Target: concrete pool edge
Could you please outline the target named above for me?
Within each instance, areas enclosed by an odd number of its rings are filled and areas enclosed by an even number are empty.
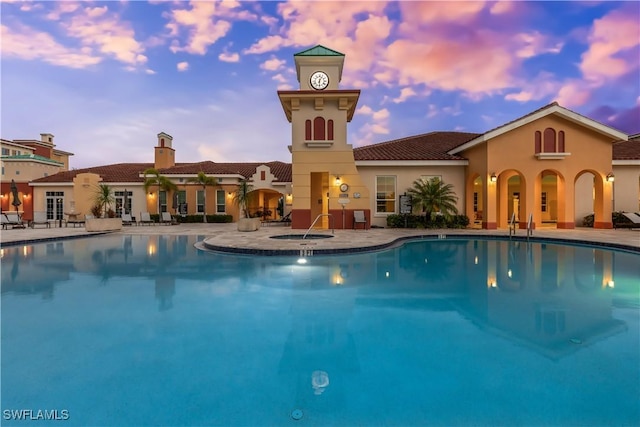
[[[211,241],[216,238],[207,238],[197,243],[196,247],[201,250],[233,254],[268,256],[307,256],[353,254],[378,251],[395,247],[412,241],[429,240],[443,241],[448,240],[495,240],[531,243],[542,243],[576,245],[623,251],[640,255],[640,247],[623,244],[580,239],[572,239],[556,237],[543,237],[533,236],[528,238],[524,236],[509,236],[489,234],[460,234],[435,233],[431,234],[420,234],[408,236],[401,236],[384,243],[361,246],[356,246],[340,248],[317,248],[310,246],[306,243],[299,243],[300,240],[282,240],[298,247],[273,249],[255,248],[243,246],[234,246],[215,244]]]

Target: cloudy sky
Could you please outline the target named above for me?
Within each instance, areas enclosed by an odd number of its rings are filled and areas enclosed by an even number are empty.
[[[276,90],[298,88],[292,55],[320,43],[347,55],[341,88],[362,89],[358,110],[349,128],[349,141],[354,147],[437,130],[485,132],[553,101],[628,133],[640,133],[640,2],[419,1],[314,1],[263,2],[157,1],[61,2],[1,0],[1,136],[5,139],[38,139],[41,132],[54,133],[57,148],[75,153],[70,166],[78,168],[118,162],[152,162],[157,132],[172,134],[178,162],[210,160],[219,162],[289,160],[290,127],[280,106]]]

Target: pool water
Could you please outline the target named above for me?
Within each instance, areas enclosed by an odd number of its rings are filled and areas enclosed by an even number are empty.
[[[197,250],[193,245],[205,236],[107,236],[1,249],[2,425],[128,426],[133,425],[280,426],[471,426],[522,425],[639,426],[640,420],[640,255],[578,246],[487,240],[422,240],[384,251],[352,255],[309,257],[303,265],[294,257],[233,256]],[[33,418],[41,411],[67,411],[67,421],[16,421],[12,411],[24,410]]]

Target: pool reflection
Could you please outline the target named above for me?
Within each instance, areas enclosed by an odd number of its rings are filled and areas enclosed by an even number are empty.
[[[174,307],[176,295],[181,293],[180,282],[206,280],[218,294],[260,287],[292,291],[291,316],[295,319],[297,312],[304,321],[293,321],[287,345],[295,349],[286,358],[288,367],[296,366],[296,360],[317,355],[316,343],[331,343],[331,353],[347,355],[343,362],[351,369],[358,369],[350,361],[356,360],[355,347],[348,331],[349,320],[357,307],[385,307],[399,310],[456,312],[487,330],[524,344],[549,357],[558,358],[577,349],[571,340],[590,341],[624,330],[624,323],[611,317],[614,304],[637,305],[638,284],[639,271],[637,255],[575,246],[487,240],[473,241],[459,240],[411,242],[393,250],[339,257],[309,257],[306,264],[298,264],[295,257],[257,257],[216,254],[197,250],[193,246],[205,236],[110,236],[5,248],[2,251],[1,294],[37,295],[48,300],[54,299],[57,287],[73,279],[82,278],[84,285],[108,286],[114,279],[146,278],[152,280],[158,311],[168,311]],[[304,293],[329,290],[334,292],[309,299]],[[328,319],[323,309],[325,305],[341,315]],[[314,351],[301,349],[309,344]]]

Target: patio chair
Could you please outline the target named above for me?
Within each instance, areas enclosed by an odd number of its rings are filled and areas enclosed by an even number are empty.
[[[34,213],[34,217],[32,221],[30,221],[29,226],[34,229],[36,225],[44,225],[48,228],[52,227],[47,217],[47,216],[46,212],[42,211],[35,211]]]
[[[640,213],[624,212],[621,214],[631,221],[631,224],[627,224],[621,223],[616,224],[616,228],[640,228]]]
[[[353,229],[355,229],[357,224],[363,224],[363,229],[367,230],[367,222],[366,218],[365,213],[364,211],[359,210],[354,212]]]
[[[122,214],[121,218],[122,220],[122,224],[125,225],[137,225],[135,221],[133,221],[131,214]]]
[[[18,213],[14,212],[5,212],[0,216],[0,220],[2,224],[2,229],[7,229],[9,225],[13,228],[25,228],[24,224],[20,218]]]
[[[173,218],[169,212],[162,212],[160,218],[160,222],[161,224],[170,225],[174,224]]]
[[[141,212],[140,215],[140,219],[139,223],[142,224],[148,224],[146,225],[154,224],[155,226],[155,221],[152,219],[151,218],[149,213],[147,212]]]

